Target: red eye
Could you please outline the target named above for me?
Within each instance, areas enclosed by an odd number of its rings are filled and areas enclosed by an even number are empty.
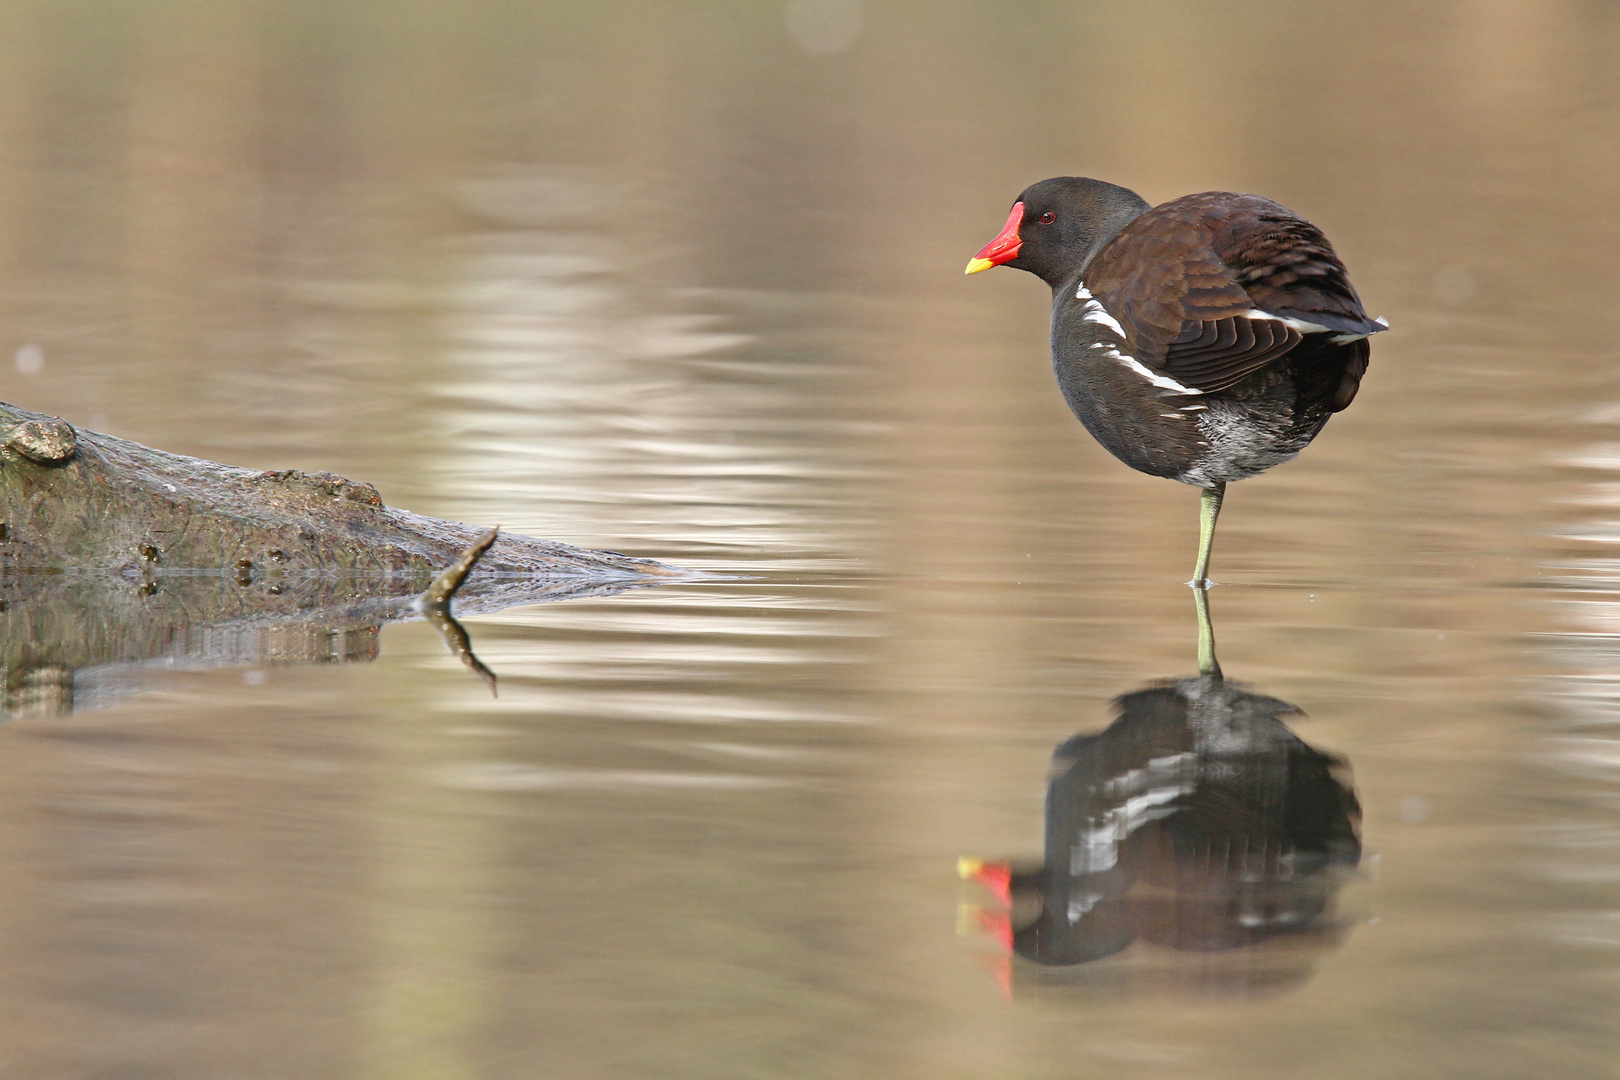
[[[1049,225],[1055,223],[1055,213],[1048,211],[1043,213],[1039,219],[1040,223]]]

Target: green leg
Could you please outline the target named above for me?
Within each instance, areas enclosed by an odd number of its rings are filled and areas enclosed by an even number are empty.
[[[1195,584],[1194,588],[1199,630],[1198,658],[1200,674],[1215,680],[1222,680],[1222,672],[1215,654],[1215,647],[1212,623],[1209,612],[1207,588]]]
[[[1202,490],[1200,522],[1201,526],[1199,550],[1193,580],[1188,583],[1197,589],[1207,588],[1211,583],[1208,577],[1208,571],[1215,528],[1224,496],[1225,483],[1221,482]]]

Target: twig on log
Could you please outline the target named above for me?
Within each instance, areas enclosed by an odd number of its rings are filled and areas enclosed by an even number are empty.
[[[418,603],[423,609],[433,606],[445,606],[460,588],[473,567],[498,538],[501,527],[496,525],[463,551],[457,561],[440,573],[421,597]]]
[[[440,573],[415,604],[429,623],[437,629],[449,650],[466,666],[485,680],[493,695],[498,696],[496,674],[478,659],[472,648],[467,632],[451,613],[450,602],[476,564],[499,537],[499,525],[487,532],[464,551],[457,561]]]

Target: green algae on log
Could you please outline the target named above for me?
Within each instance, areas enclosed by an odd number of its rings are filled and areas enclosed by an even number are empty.
[[[375,487],[323,472],[250,470],[165,452],[71,426],[65,421],[0,403],[0,489],[5,497],[0,532],[0,572],[10,569],[111,570],[138,577],[159,570],[233,569],[245,575],[260,571],[360,571],[427,582],[481,536],[484,529],[385,507]],[[682,577],[685,572],[658,562],[504,533],[479,564],[479,573],[519,574],[534,578],[612,580]]]

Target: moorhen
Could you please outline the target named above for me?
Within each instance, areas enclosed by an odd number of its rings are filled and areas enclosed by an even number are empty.
[[[1330,416],[1351,404],[1369,360],[1369,336],[1387,328],[1386,321],[1368,318],[1339,258],[1321,231],[1279,204],[1254,195],[1217,192],[1188,195],[1154,207],[1128,189],[1087,177],[1057,177],[1032,184],[1017,198],[1003,230],[966,265],[969,274],[1003,264],[1028,271],[1050,284],[1054,294],[1050,350],[1061,390],[1074,413],[1105,449],[1136,470],[1202,487],[1200,544],[1192,586],[1205,589],[1214,530],[1226,483],[1252,476],[1293,457],[1319,433]]]

